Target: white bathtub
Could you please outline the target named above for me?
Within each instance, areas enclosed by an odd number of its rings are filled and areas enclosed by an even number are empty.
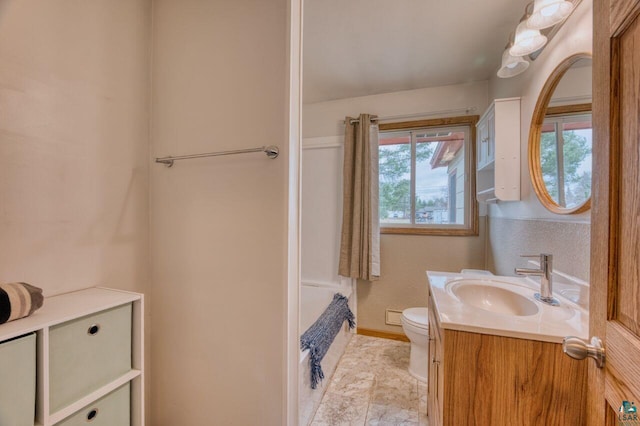
[[[322,361],[321,365],[325,376],[324,380],[315,389],[311,389],[310,372],[308,350],[300,351],[299,376],[299,426],[308,425],[316,411],[338,363],[352,335],[355,330],[350,331],[346,321]],[[301,287],[300,314],[300,334],[304,333],[325,310],[332,300],[335,293],[340,293],[348,298],[351,310],[355,313],[355,293],[350,279],[342,285],[326,285],[303,282]]]

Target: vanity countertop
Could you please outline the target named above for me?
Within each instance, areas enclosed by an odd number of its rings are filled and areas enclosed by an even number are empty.
[[[588,338],[589,317],[588,311],[576,304],[554,293],[561,305],[556,307],[547,305],[534,299],[533,294],[539,291],[539,285],[527,278],[479,275],[471,273],[454,273],[434,271],[427,271],[429,290],[435,309],[434,313],[439,322],[440,327],[446,329],[494,335],[557,343],[561,343],[565,336],[576,336],[584,339]],[[481,285],[485,283],[489,286],[501,288],[520,295],[528,299],[526,305],[538,311],[534,314],[522,315],[494,312],[463,302],[454,293],[453,288],[468,283]]]

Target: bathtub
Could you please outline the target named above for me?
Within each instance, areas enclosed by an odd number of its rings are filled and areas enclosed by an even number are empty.
[[[354,331],[349,329],[346,321],[323,359],[321,364],[325,377],[315,390],[311,388],[309,358],[309,350],[300,351],[299,374],[299,389],[298,393],[299,403],[299,426],[308,425],[316,411],[338,363]],[[300,334],[304,333],[316,320],[331,302],[335,293],[340,293],[348,297],[351,310],[355,313],[355,293],[352,280],[345,280],[341,285],[332,285],[303,282],[300,293]]]

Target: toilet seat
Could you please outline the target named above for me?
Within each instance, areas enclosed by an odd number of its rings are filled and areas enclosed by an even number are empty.
[[[428,308],[424,307],[416,307],[405,309],[402,313],[402,319],[412,326],[423,329],[428,330]]]

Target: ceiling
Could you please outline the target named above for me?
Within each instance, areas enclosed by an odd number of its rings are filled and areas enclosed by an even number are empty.
[[[303,103],[310,103],[406,90],[486,80],[492,77],[500,66],[502,52],[530,0],[304,0]]]

